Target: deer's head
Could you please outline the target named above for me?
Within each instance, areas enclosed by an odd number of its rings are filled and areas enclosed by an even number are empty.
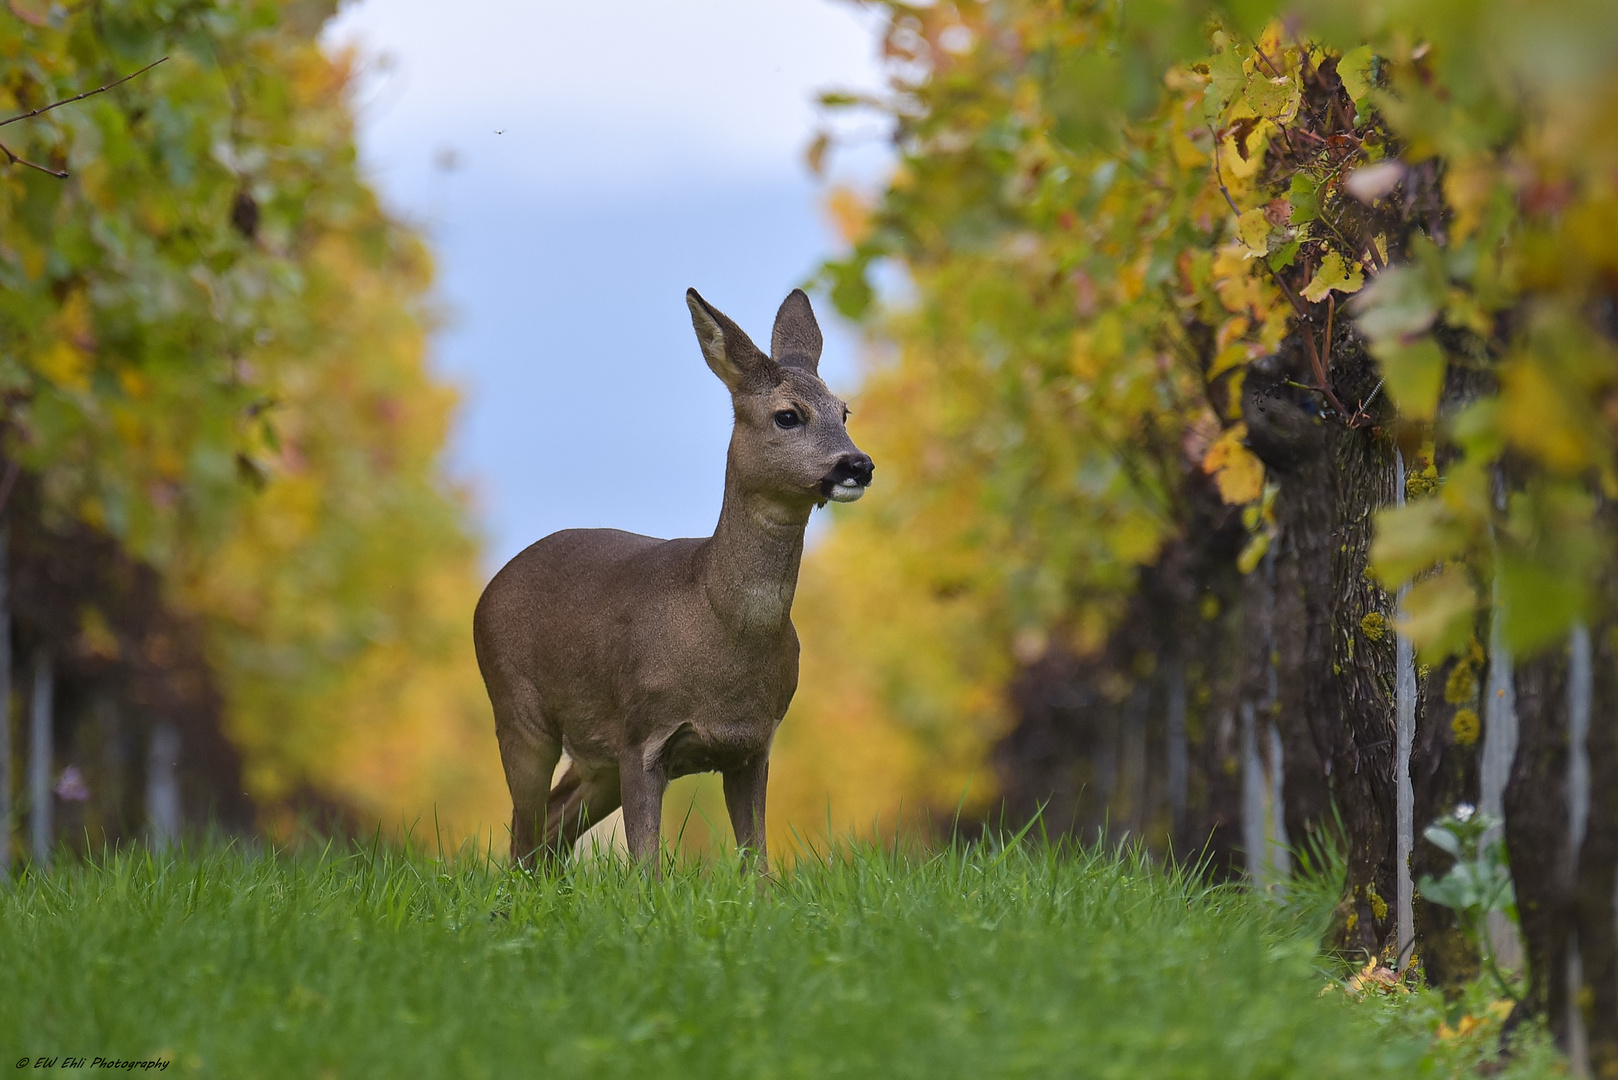
[[[848,414],[846,404],[830,392],[817,373],[823,339],[808,298],[800,289],[792,291],[779,308],[772,335],[770,356],[759,349],[737,325],[690,288],[686,294],[696,333],[708,364],[731,392],[735,419],[729,463],[743,489],[780,503],[804,505],[856,501],[872,481],[873,463],[850,439],[845,425]]]

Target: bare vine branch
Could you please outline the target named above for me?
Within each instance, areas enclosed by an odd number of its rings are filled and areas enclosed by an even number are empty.
[[[164,56],[140,69],[97,88],[76,95],[0,121],[0,127],[36,117],[59,107],[86,99],[114,88],[141,75],[169,59]],[[59,171],[22,158],[1,142],[0,151],[4,153],[7,164],[21,165],[60,179],[68,178],[69,174],[66,170]]]
[[[5,144],[0,143],[0,151],[6,156],[8,164],[17,164],[37,170],[59,179],[66,178],[70,175],[66,170],[58,171],[23,158],[16,154]]]
[[[38,116],[61,106],[79,101],[104,92],[133,79],[166,61],[170,57],[164,56],[136,71],[97,88],[0,121],[0,127]]]

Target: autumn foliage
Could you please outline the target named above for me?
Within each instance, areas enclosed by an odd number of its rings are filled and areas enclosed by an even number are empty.
[[[1612,132],[1618,28],[1603,4],[1083,4],[1019,2],[883,5],[891,92],[875,100],[831,94],[827,107],[874,109],[893,122],[900,163],[887,187],[855,214],[841,195],[851,248],[821,275],[830,297],[882,341],[855,410],[860,436],[882,467],[876,498],[845,519],[807,571],[806,642],[842,639],[837,693],[806,687],[800,723],[836,722],[846,686],[860,687],[873,728],[908,750],[897,776],[912,802],[954,807],[972,770],[992,771],[1006,805],[1087,837],[1132,835],[1241,865],[1240,829],[1260,804],[1295,845],[1339,819],[1347,829],[1349,881],[1330,939],[1374,952],[1395,941],[1397,769],[1413,777],[1416,828],[1478,795],[1485,691],[1516,674],[1522,741],[1504,798],[1533,979],[1528,1002],[1566,1023],[1559,981],[1568,920],[1580,920],[1586,967],[1610,964],[1614,808],[1595,799],[1581,851],[1568,848],[1569,756],[1587,752],[1599,789],[1612,761],[1614,558],[1610,512],[1618,450],[1618,145]],[[1472,971],[1444,910],[1416,899],[1417,947],[1440,979]],[[1596,702],[1587,746],[1570,742],[1577,705],[1582,627],[1589,627]],[[1618,994],[1603,965],[1593,1007],[1613,1061]],[[879,305],[875,283],[896,263],[911,292]],[[1411,857],[1418,874],[1447,863],[1418,839]],[[989,783],[967,805],[994,814],[998,799]]]
[[[465,826],[497,819],[498,775],[465,629],[478,573],[462,500],[441,475],[438,459],[453,413],[454,397],[426,368],[431,260],[418,237],[387,215],[357,170],[346,59],[325,56],[314,38],[332,5],[224,0],[188,5],[137,3],[70,9],[18,0],[0,21],[0,113],[15,115],[86,90],[166,56],[160,66],[113,90],[0,130],[15,155],[69,174],[64,180],[16,164],[0,170],[0,390],[5,396],[4,455],[38,481],[38,514],[10,526],[57,535],[70,524],[104,534],[163,579],[163,602],[202,629],[201,645],[223,696],[223,725],[243,756],[244,780],[264,826],[283,831],[300,797],[351,808],[364,820],[421,819],[434,805]],[[134,658],[162,649],[89,603],[43,638],[63,656],[94,655],[109,681]]]

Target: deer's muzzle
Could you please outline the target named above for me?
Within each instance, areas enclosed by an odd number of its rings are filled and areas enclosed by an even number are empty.
[[[845,455],[820,483],[821,494],[828,500],[841,502],[852,502],[861,498],[873,479],[874,464],[869,456],[863,453]]]

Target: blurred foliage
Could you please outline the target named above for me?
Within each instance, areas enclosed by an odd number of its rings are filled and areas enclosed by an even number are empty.
[[[1504,913],[1515,922],[1518,914],[1511,873],[1498,817],[1477,811],[1469,804],[1462,804],[1453,812],[1442,817],[1424,830],[1423,837],[1455,860],[1442,879],[1424,875],[1416,880],[1416,887],[1426,900],[1454,910],[1501,994],[1516,1000],[1520,996],[1496,964],[1487,921],[1494,912]]]
[[[1497,586],[1509,641],[1529,650],[1560,638],[1574,619],[1593,617],[1594,582],[1613,561],[1611,540],[1596,518],[1599,504],[1618,495],[1618,141],[1609,120],[1618,101],[1618,27],[1607,4],[1576,1],[1525,6],[1494,0],[1474,6],[1371,4],[1352,13],[1320,7],[1321,32],[1344,44],[1356,37],[1374,43],[1380,80],[1368,93],[1402,143],[1403,161],[1440,163],[1447,228],[1412,247],[1411,258],[1369,289],[1359,323],[1377,345],[1391,384],[1412,387],[1399,401],[1410,423],[1428,421],[1421,387],[1450,382],[1468,370],[1484,376],[1483,392],[1439,411],[1422,432],[1458,451],[1443,471],[1437,498],[1384,514],[1376,557],[1389,581],[1444,559],[1457,569],[1418,587],[1410,599],[1412,626],[1427,645],[1450,651],[1464,644],[1473,615]]]
[[[0,390],[5,402],[5,454],[40,476],[48,517],[80,519],[105,530],[165,575],[173,601],[206,620],[210,652],[227,694],[230,733],[246,754],[249,786],[277,828],[276,808],[304,788],[388,822],[431,815],[434,802],[464,824],[501,818],[491,738],[466,631],[478,573],[462,497],[448,486],[437,465],[455,400],[425,367],[431,264],[419,238],[385,214],[358,171],[348,94],[349,58],[323,55],[315,37],[334,4],[212,0],[181,4],[144,0],[72,7],[15,0],[0,21],[0,114],[21,113],[100,85],[165,55],[168,61],[118,89],[2,129],[14,153],[71,174],[62,180],[16,165],[0,169]]]
[[[1244,361],[1284,333],[1285,319],[1269,319],[1275,292],[1212,252],[1235,231],[1210,169],[1211,144],[1200,100],[1205,79],[1174,62],[1207,47],[1203,20],[1187,7],[1017,3],[887,7],[886,52],[894,78],[892,96],[880,104],[895,123],[900,164],[885,193],[859,215],[838,195],[851,254],[826,266],[821,279],[839,308],[893,344],[868,372],[850,425],[878,464],[878,485],[805,566],[805,592],[824,587],[835,596],[814,607],[799,603],[809,675],[819,639],[840,641],[837,695],[852,681],[871,686],[877,726],[914,749],[904,794],[923,805],[951,807],[1005,724],[1003,690],[1011,671],[1059,642],[1082,655],[1099,649],[1123,612],[1139,571],[1182,526],[1182,479],[1212,453],[1224,485],[1255,500],[1263,494],[1263,470],[1213,408],[1181,314],[1187,305],[1219,309],[1223,348]],[[901,310],[873,308],[873,277],[892,262],[903,268],[915,301]],[[808,727],[843,709],[806,676],[798,707]],[[935,670],[971,682],[970,696],[940,694]],[[876,629],[854,616],[872,594],[882,596]],[[906,644],[886,651],[864,648],[860,636],[879,633]],[[992,785],[980,784],[968,809],[980,809]]]
[[[827,94],[825,108],[876,110],[893,124],[899,165],[879,195],[835,192],[830,209],[851,247],[821,270],[821,284],[842,312],[892,346],[873,362],[852,423],[879,464],[879,486],[808,562],[802,615],[809,673],[818,640],[837,640],[836,693],[807,679],[798,706],[806,726],[844,716],[844,687],[867,685],[882,734],[914,748],[950,743],[937,768],[954,781],[985,751],[999,725],[998,679],[1054,642],[1091,653],[1117,624],[1140,569],[1190,522],[1184,478],[1205,469],[1252,533],[1239,569],[1251,573],[1270,540],[1273,482],[1244,443],[1240,388],[1251,363],[1297,341],[1315,366],[1320,421],[1374,427],[1398,441],[1410,465],[1410,505],[1381,513],[1375,564],[1390,587],[1425,573],[1409,597],[1406,627],[1430,657],[1464,646],[1497,580],[1510,643],[1528,650],[1566,633],[1613,553],[1594,516],[1601,501],[1618,495],[1618,139],[1607,119],[1618,105],[1618,23],[1598,0],[1543,4],[1404,2],[1281,5],[960,0],[941,4],[878,3],[891,88],[880,98]],[[1330,391],[1332,320],[1352,319],[1387,377],[1378,398],[1341,402]],[[878,305],[875,282],[897,269],[910,287],[897,305]],[[907,642],[896,649],[849,647],[858,635]],[[934,786],[919,780],[906,794],[938,800]],[[856,614],[881,596],[871,623]],[[934,775],[908,757],[907,775]],[[971,694],[939,692],[964,679]]]

